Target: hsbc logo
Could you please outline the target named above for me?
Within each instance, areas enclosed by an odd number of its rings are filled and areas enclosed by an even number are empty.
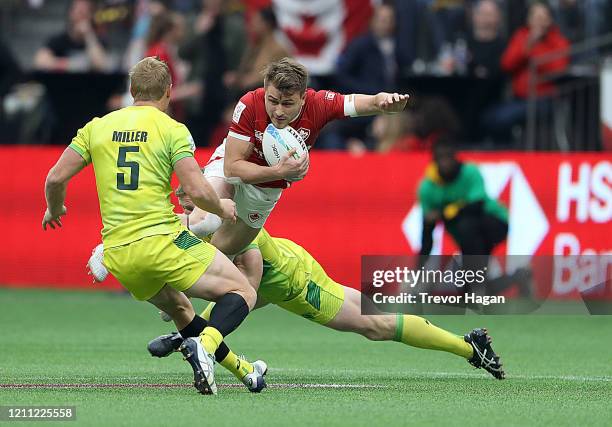
[[[498,163],[482,163],[478,165],[484,180],[487,194],[494,199],[498,199],[504,190],[509,186],[510,191],[509,212],[509,230],[507,242],[507,255],[533,255],[537,250],[548,233],[550,226],[545,214],[519,165],[514,162],[500,162]],[[415,203],[406,216],[402,224],[402,230],[412,250],[416,252],[420,250],[422,227],[422,212],[419,204]],[[434,245],[432,251],[434,255],[442,253],[442,245],[443,225],[438,225],[434,233]]]

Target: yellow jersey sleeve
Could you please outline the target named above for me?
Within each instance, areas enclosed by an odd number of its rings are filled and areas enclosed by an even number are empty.
[[[79,129],[76,136],[72,140],[69,146],[71,148],[81,155],[87,164],[91,163],[90,141],[91,135],[91,130],[93,123],[97,118],[95,118],[87,123],[83,128]]]
[[[193,157],[195,149],[195,143],[187,127],[181,124],[182,125],[174,127],[170,130],[169,141],[170,146],[169,149],[171,163],[173,167],[177,161],[186,157]]]

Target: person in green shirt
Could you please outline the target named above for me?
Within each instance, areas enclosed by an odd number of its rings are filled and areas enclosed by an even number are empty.
[[[432,147],[433,162],[427,167],[418,189],[418,197],[423,213],[423,226],[420,255],[420,265],[424,265],[432,249],[434,228],[438,222],[444,223],[446,229],[461,250],[462,255],[470,255],[463,258],[463,269],[476,271],[486,269],[489,262],[489,258],[495,247],[507,239],[508,229],[508,210],[502,203],[489,197],[486,191],[483,178],[476,164],[459,160],[453,140],[446,136],[441,136]],[[522,296],[528,296],[531,292],[529,270],[519,269],[511,275],[487,281],[487,294],[497,294],[513,284],[518,284]],[[464,292],[470,291],[471,287],[466,285]]]
[[[443,136],[433,145],[433,161],[427,168],[418,190],[418,197],[422,208],[424,220],[421,251],[421,255],[429,255],[433,244],[432,235],[436,223],[444,222],[446,228],[463,253],[469,255],[489,255],[494,247],[506,239],[508,231],[508,213],[506,207],[499,202],[490,198],[485,191],[484,181],[476,164],[468,162],[461,162],[457,157],[453,141]]]

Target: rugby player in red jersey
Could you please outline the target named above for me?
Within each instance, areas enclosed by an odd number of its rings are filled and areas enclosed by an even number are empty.
[[[196,209],[189,218],[190,227],[194,227],[199,235],[209,234],[217,230],[211,243],[228,255],[236,254],[251,242],[263,226],[285,188],[289,187],[292,182],[301,180],[309,169],[309,156],[293,159],[290,151],[276,166],[268,166],[262,151],[262,140],[265,129],[271,123],[278,128],[290,126],[297,130],[310,150],[322,128],[332,120],[351,117],[400,112],[405,108],[409,95],[382,92],[375,95],[352,94],[346,95],[327,90],[316,91],[307,87],[308,74],[304,66],[288,57],[268,65],[264,72],[264,86],[246,93],[236,105],[227,138],[216,150],[205,167],[204,174],[221,197],[233,198],[236,204],[238,219],[234,225],[228,222],[222,224],[219,218]]]

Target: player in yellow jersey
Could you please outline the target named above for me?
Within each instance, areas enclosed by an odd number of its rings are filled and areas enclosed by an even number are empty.
[[[257,309],[270,303],[317,323],[339,331],[354,332],[374,341],[396,341],[419,348],[444,351],[458,355],[477,368],[483,368],[497,379],[504,379],[504,373],[500,359],[491,346],[491,340],[486,329],[475,329],[461,337],[434,326],[426,319],[412,315],[392,314],[362,315],[362,294],[355,289],[341,285],[329,277],[319,263],[303,248],[290,240],[270,236],[263,228],[255,239],[234,261],[258,293]],[[165,357],[172,353],[180,344],[182,340],[180,333],[171,333],[153,339],[147,347],[152,356]],[[101,281],[105,277],[102,257],[92,256],[89,265],[96,280]],[[248,382],[234,367],[224,365],[252,391],[260,391],[254,387],[257,383]],[[190,212],[193,205],[186,196],[181,194],[179,200],[186,212]],[[262,378],[266,373],[266,364],[257,360],[253,364]],[[209,304],[201,315],[206,320],[215,304]],[[369,307],[368,312],[373,313],[379,312],[373,307]]]
[[[81,129],[47,176],[45,187],[47,206],[42,223],[44,229],[62,226],[61,217],[67,213],[64,203],[68,181],[89,163],[93,165],[103,225],[102,236],[105,248],[105,264],[112,273],[137,300],[146,300],[171,315],[178,329],[184,332],[185,339],[180,348],[193,369],[196,389],[205,394],[216,393],[213,354],[219,349],[224,337],[238,327],[255,304],[256,294],[243,275],[222,253],[187,230],[174,213],[169,197],[171,192],[170,180],[173,170],[195,205],[230,221],[236,220],[234,201],[219,198],[203,176],[193,156],[195,145],[186,127],[165,114],[169,103],[172,84],[167,64],[149,56],[136,64],[130,72],[130,91],[135,100],[134,105],[92,120]],[[217,302],[207,322],[195,314],[186,295]]]
[[[435,326],[422,317],[398,314],[383,314],[372,305],[367,311],[377,315],[362,315],[362,303],[371,304],[358,290],[339,284],[329,277],[319,263],[302,247],[288,239],[272,237],[263,228],[255,239],[235,261],[243,273],[247,274],[251,284],[259,282],[257,308],[269,303],[274,304],[288,311],[320,324],[339,331],[353,332],[375,341],[396,341],[419,348],[445,351],[465,358],[475,367],[485,369],[498,380],[505,376],[500,359],[491,348],[491,340],[486,329],[476,329],[463,336],[458,336]],[[205,320],[215,305],[210,304],[201,315]],[[153,342],[148,349],[161,348]],[[166,344],[173,341],[166,339]]]
[[[504,373],[500,360],[491,347],[491,340],[486,329],[475,329],[463,337],[455,335],[435,326],[425,319],[414,315],[384,314],[370,306],[368,311],[378,315],[362,315],[361,304],[368,301],[357,290],[339,284],[330,278],[318,262],[304,248],[289,240],[270,236],[263,228],[255,239],[234,261],[248,278],[251,285],[258,287],[257,309],[269,303],[322,325],[341,331],[358,333],[371,340],[380,341],[396,341],[419,348],[446,351],[464,358],[475,367],[485,369],[497,379],[504,379]],[[182,340],[180,334],[172,333],[158,337],[148,344],[149,353],[158,357],[165,357],[174,351]],[[103,270],[102,257],[92,257],[89,264],[92,269]],[[252,387],[231,366],[227,368],[253,391]],[[206,320],[215,305],[210,303],[201,315]],[[266,374],[265,364],[258,360],[255,365],[262,375]],[[189,201],[183,196],[180,203],[189,210]]]

